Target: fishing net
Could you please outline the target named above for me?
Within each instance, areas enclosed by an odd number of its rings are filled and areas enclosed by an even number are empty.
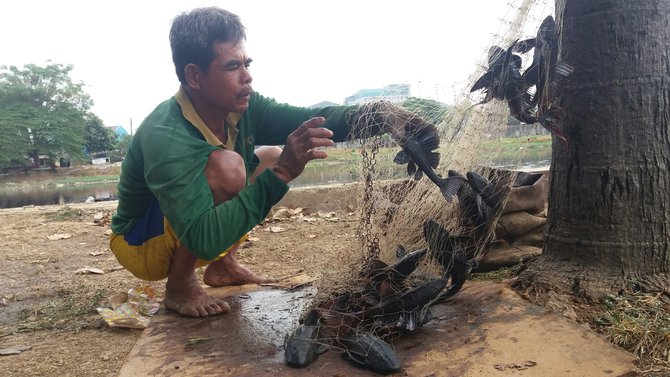
[[[315,322],[314,316],[321,317],[322,328],[318,339],[331,347],[346,351],[349,343],[336,341],[356,332],[372,333],[389,342],[429,320],[427,304],[405,311],[401,308],[391,315],[383,316],[371,309],[390,298],[398,298],[425,284],[447,278],[446,289],[455,283],[455,276],[445,276],[445,272],[459,263],[472,267],[484,256],[493,237],[494,227],[516,173],[512,168],[525,157],[523,149],[510,153],[500,141],[506,135],[511,118],[507,102],[494,100],[480,105],[484,94],[470,91],[474,83],[488,68],[490,46],[498,46],[505,50],[517,40],[534,37],[543,18],[554,15],[553,1],[520,0],[510,3],[497,31],[493,29],[490,43],[482,48],[481,63],[473,68],[472,74],[459,85],[455,103],[448,106],[426,106],[409,109],[421,117],[435,123],[440,137],[440,163],[435,173],[446,178],[451,170],[460,173],[475,172],[494,186],[502,201],[486,222],[477,221],[474,193],[464,194],[451,202],[447,201],[435,184],[425,176],[417,181],[407,176],[407,167],[392,163],[400,148],[389,135],[371,136],[366,126],[371,118],[384,119],[391,116],[378,107],[366,106],[352,119],[359,155],[358,204],[359,220],[357,235],[360,240],[360,248],[351,250],[348,255],[342,255],[317,281],[318,292],[303,319]],[[419,260],[418,266],[396,283],[389,284],[384,278],[378,278],[379,271],[385,272],[403,257],[422,249],[427,250]],[[434,252],[435,240],[430,240],[429,229],[463,239],[461,260],[453,253],[440,259]],[[524,70],[530,63],[532,54],[522,54]],[[530,127],[540,134],[544,129],[537,124]]]

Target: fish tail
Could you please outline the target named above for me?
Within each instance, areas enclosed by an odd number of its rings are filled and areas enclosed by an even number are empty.
[[[452,203],[453,197],[457,195],[466,180],[462,177],[456,176],[453,176],[442,179],[438,185],[441,192],[447,201],[447,202]]]

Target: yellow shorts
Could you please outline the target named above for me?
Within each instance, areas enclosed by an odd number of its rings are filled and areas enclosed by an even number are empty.
[[[142,225],[150,224],[144,227],[150,230],[142,229],[143,239],[138,242],[130,233],[126,235],[112,234],[110,241],[110,248],[120,264],[135,276],[143,280],[155,281],[167,278],[173,252],[182,245],[168,221],[162,215],[156,203],[155,208],[150,207],[147,214],[142,220]],[[197,259],[196,267],[205,266],[220,259],[236,248],[247,239],[249,235],[245,235],[212,260]]]

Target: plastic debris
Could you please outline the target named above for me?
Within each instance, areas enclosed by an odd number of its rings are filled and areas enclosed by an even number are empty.
[[[85,267],[75,271],[75,274],[102,274],[105,272],[102,270],[97,268],[93,268]]]
[[[113,296],[108,299],[111,308],[98,307],[97,310],[110,327],[121,327],[143,329],[149,325],[150,319],[159,309],[160,304],[155,298],[155,291],[149,287],[140,287],[142,288],[128,290],[128,293],[120,293]]]

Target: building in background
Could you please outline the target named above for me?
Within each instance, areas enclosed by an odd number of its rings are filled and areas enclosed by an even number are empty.
[[[125,137],[129,135],[127,131],[121,126],[111,126],[110,129],[115,133],[117,141],[119,141],[123,139]]]
[[[365,104],[373,101],[382,100],[398,103],[407,100],[410,96],[410,84],[393,84],[382,88],[376,89],[361,89],[353,95],[346,98],[344,102],[345,105]]]

